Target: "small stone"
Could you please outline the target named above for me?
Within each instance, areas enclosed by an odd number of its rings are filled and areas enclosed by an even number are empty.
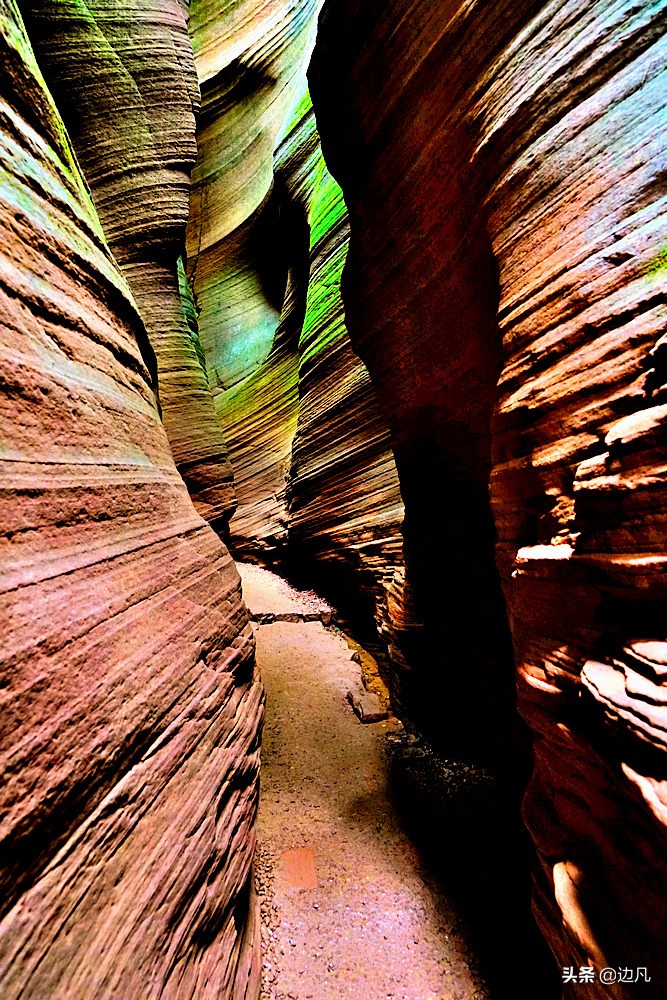
[[[347,694],[347,699],[356,714],[362,723],[366,724],[384,721],[388,718],[388,713],[379,698],[359,685],[354,688],[349,690]]]

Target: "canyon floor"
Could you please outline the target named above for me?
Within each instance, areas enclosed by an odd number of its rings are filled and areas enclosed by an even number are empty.
[[[397,719],[362,725],[345,698],[348,690],[359,682],[360,669],[343,634],[311,617],[327,609],[314,595],[294,592],[283,580],[263,569],[242,564],[244,595],[255,620],[258,660],[268,695],[263,743],[256,876],[263,914],[263,1000],[481,1000],[490,996],[470,952],[461,918],[423,865],[420,854],[407,835],[390,794],[387,742],[402,729]]]

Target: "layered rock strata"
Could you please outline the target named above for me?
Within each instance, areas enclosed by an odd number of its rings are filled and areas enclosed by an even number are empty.
[[[310,81],[328,163],[345,190],[352,235],[343,285],[349,334],[367,364],[392,431],[405,505],[407,569],[429,639],[421,679],[440,671],[444,703],[477,740],[492,723],[484,691],[503,693],[502,614],[491,571],[492,534],[486,485],[490,482],[497,533],[497,558],[509,609],[518,673],[521,711],[534,733],[535,767],[524,809],[539,855],[535,896],[537,918],[562,966],[647,967],[652,983],[617,982],[610,995],[661,997],[667,977],[664,949],[667,820],[664,608],[665,528],[664,268],[665,4],[572,2],[434,5],[391,2],[378,12],[354,0],[326,7]],[[596,978],[567,988],[578,997],[607,998],[611,990]]]
[[[352,587],[357,602],[362,594],[369,617],[377,610],[384,629],[389,619],[387,593],[400,565],[402,502],[385,424],[378,411],[366,370],[350,348],[342,317],[339,282],[347,244],[343,201],[333,179],[325,173],[309,95],[303,92],[305,67],[312,42],[317,4],[277,5],[261,10],[250,4],[219,13],[203,2],[193,4],[190,23],[202,92],[203,109],[198,132],[199,151],[188,231],[188,269],[199,312],[201,342],[217,411],[224,425],[239,506],[230,526],[230,540],[239,555],[306,568],[342,593]],[[397,621],[403,611],[401,578],[392,583]]]
[[[250,374],[216,397],[218,410],[226,428],[239,502],[237,511],[229,527],[234,553],[272,562],[289,560],[288,543],[289,522],[286,489],[298,412],[298,376],[299,338],[305,313],[308,282],[309,254],[308,211],[317,176],[320,154],[312,107],[308,101],[299,103],[285,129],[285,136],[279,144],[274,159],[273,203],[275,220],[271,248],[287,265],[286,287],[279,321],[275,327],[269,353]]]
[[[112,256],[56,108],[41,77],[14,0],[5,0],[0,9],[0,151],[1,165],[0,323],[4,380],[2,474],[3,507],[2,654],[2,913],[0,921],[0,991],[5,998],[121,997],[257,997],[259,948],[250,876],[263,693],[254,673],[252,637],[235,567],[218,538],[197,514],[175,467],[157,408],[150,347],[134,299]]]
[[[479,754],[485,746],[495,757],[512,713],[512,659],[505,609],[495,567],[493,524],[488,495],[490,468],[490,422],[502,354],[496,321],[498,276],[480,209],[479,181],[469,168],[470,138],[453,97],[473,74],[474,43],[462,55],[467,70],[448,54],[446,29],[449,18],[424,3],[391,4],[378,16],[351,2],[324,8],[310,84],[328,166],[341,184],[350,215],[351,238],[343,281],[346,321],[353,347],[365,362],[390,433],[405,506],[404,539],[405,581],[396,594],[396,608],[405,607],[404,662],[412,667],[399,673],[398,698],[404,710],[430,738],[451,752]],[[392,64],[391,75],[380,68]]]
[[[132,290],[156,355],[161,411],[174,457],[199,512],[213,523],[224,523],[235,507],[231,468],[208,382],[179,295],[178,258],[182,251],[189,204],[189,175],[196,158],[195,115],[199,107],[199,94],[184,5],[178,0],[143,0],[139,5],[122,0],[86,0],[86,4],[24,0],[28,30],[41,67],[72,140],[110,246]]]
[[[344,322],[339,280],[347,251],[348,230],[342,193],[324,165],[309,94],[306,89],[285,124],[273,160],[273,187],[249,221],[216,246],[216,284],[208,283],[212,255],[190,256],[190,266],[200,298],[203,347],[219,413],[225,427],[240,505],[230,525],[230,538],[236,553],[270,561],[279,561],[358,607],[361,600],[367,620],[375,618],[390,643],[388,591],[395,575],[400,580],[402,503],[386,425],[379,411],[367,371],[351,347]],[[286,269],[286,288],[280,321],[256,313],[249,287],[268,289],[267,266],[272,258],[275,279],[281,266]],[[225,312],[210,308],[211,288],[233,294]],[[237,297],[250,309],[242,328],[238,326]]]
[[[288,370],[279,371],[274,385],[284,388],[284,402],[276,398],[277,419],[260,454],[257,446],[263,430],[235,416],[246,409],[245,399],[253,390],[243,384],[271,354],[292,262],[281,223],[282,200],[273,193],[273,156],[278,136],[303,86],[305,64],[314,40],[316,0],[278,1],[263,5],[252,0],[220,6],[207,0],[193,0],[189,23],[203,103],[197,129],[198,157],[195,169],[187,238],[188,273],[199,312],[199,331],[215,406],[224,424],[235,470],[241,521],[248,517],[260,549],[274,550],[284,536],[283,500],[271,498],[274,469],[293,434],[293,411]],[[263,500],[256,506],[255,479],[263,484]],[[232,410],[226,399],[229,393],[239,398]],[[257,389],[273,391],[266,380]]]
[[[310,262],[305,316],[299,340],[299,399],[297,432],[292,449],[288,492],[290,557],[295,563],[310,565],[310,571],[350,606],[366,601],[368,617],[375,618],[380,631],[396,656],[398,648],[389,615],[389,590],[395,576],[399,579],[402,566],[402,535],[403,506],[386,424],[380,412],[366,367],[353,351],[345,325],[340,280],[347,253],[349,230],[342,192],[325,167],[318,144],[318,154],[313,166],[317,181],[309,204]],[[303,110],[312,115],[308,101]]]

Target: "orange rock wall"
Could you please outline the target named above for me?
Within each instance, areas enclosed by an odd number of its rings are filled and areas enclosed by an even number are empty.
[[[310,78],[326,158],[346,194],[352,235],[343,285],[348,328],[369,369],[392,430],[406,513],[406,572],[426,626],[413,700],[418,713],[420,682],[440,709],[429,728],[444,741],[484,738],[502,709],[511,690],[503,644],[503,610],[493,583],[494,516],[497,563],[509,612],[522,713],[533,733],[536,763],[524,810],[538,853],[534,902],[538,919],[561,965],[647,966],[652,983],[566,986],[576,997],[662,996],[665,980],[667,794],[664,600],[665,536],[664,255],[665,3],[388,3],[379,11],[355,0],[326,5]]]
[[[210,521],[224,523],[235,507],[232,472],[228,462],[222,429],[213,405],[213,398],[193,335],[182,309],[177,268],[189,211],[190,174],[196,158],[195,125],[200,101],[191,43],[187,31],[187,11],[179,0],[142,0],[138,5],[124,0],[89,0],[84,4],[52,3],[48,0],[24,0],[27,27],[40,66],[66,126],[91,192],[109,244],[130,286],[156,355],[161,413],[176,463],[200,513]]]
[[[5,391],[2,398],[2,620],[1,839],[0,991],[3,997],[43,1000],[77,997],[257,997],[259,940],[251,876],[263,692],[254,670],[252,633],[240,595],[239,578],[227,551],[194,509],[172,458],[154,392],[151,351],[135,300],[111,253],[58,112],[41,76],[14,0],[0,6],[0,155],[3,171],[0,187],[0,330]]]

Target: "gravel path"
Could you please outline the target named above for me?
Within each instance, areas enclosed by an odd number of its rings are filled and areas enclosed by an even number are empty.
[[[257,885],[262,904],[264,961],[263,1000],[486,1000],[488,994],[473,965],[457,915],[423,870],[418,853],[404,833],[389,796],[385,747],[388,735],[401,730],[396,720],[362,726],[345,700],[348,689],[358,682],[360,668],[342,635],[316,621],[277,621],[256,626],[258,659],[268,694],[267,716],[263,744],[262,791],[258,821]],[[250,609],[265,613],[286,603],[285,583],[272,574],[241,566]],[[291,590],[288,601],[299,603],[299,594]],[[312,611],[312,597],[308,596],[302,607]]]

